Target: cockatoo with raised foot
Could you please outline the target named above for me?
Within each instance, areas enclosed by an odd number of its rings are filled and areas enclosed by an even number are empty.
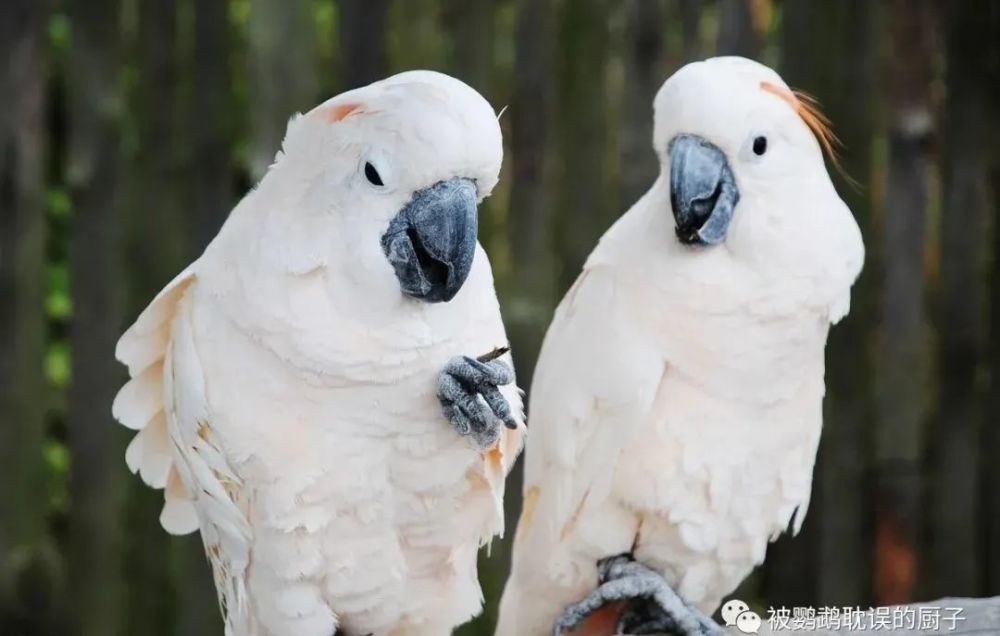
[[[822,154],[834,141],[824,118],[806,97],[791,90],[773,70],[750,60],[728,56],[687,65],[667,80],[655,98],[653,143],[662,171],[647,193],[605,234],[561,303],[546,336],[530,393],[531,440],[526,455],[523,510],[514,539],[512,572],[501,601],[498,636],[677,632],[692,635],[721,631],[708,616],[765,556],[767,545],[787,529],[798,530],[806,513],[822,419],[825,344],[830,326],[848,313],[851,287],[863,265],[864,249],[858,225],[832,185]]]
[[[262,181],[240,202],[202,256],[165,287],[120,339],[116,354],[133,376],[114,401],[115,418],[139,432],[127,449],[127,463],[151,486],[166,489],[161,525],[175,535],[200,530],[217,585],[228,636],[443,636],[478,612],[482,601],[475,563],[480,546],[502,530],[504,477],[522,445],[523,420],[488,259],[477,242],[477,205],[497,184],[503,149],[496,115],[485,99],[460,81],[435,72],[407,72],[336,97],[289,122],[282,149]]]

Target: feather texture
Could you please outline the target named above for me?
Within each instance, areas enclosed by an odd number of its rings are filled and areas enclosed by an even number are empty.
[[[487,101],[459,81],[430,72],[410,72],[337,97],[309,113],[291,118],[282,151],[263,181],[236,207],[202,257],[163,290],[122,337],[116,353],[133,377],[114,400],[114,417],[139,433],[126,450],[126,464],[152,486],[166,488],[161,525],[175,535],[199,529],[212,568],[228,636],[329,636],[336,632],[400,636],[443,636],[478,612],[483,600],[476,576],[477,549],[503,530],[503,481],[521,447],[524,430],[520,391],[513,385],[500,388],[520,423],[517,430],[504,430],[497,446],[484,451],[459,434],[445,418],[436,394],[439,373],[453,356],[483,354],[507,343],[487,257],[477,245],[470,274],[450,303],[423,303],[404,296],[379,242],[391,218],[419,191],[455,175],[476,182],[479,198],[487,196],[497,180],[502,149],[499,126]],[[371,161],[384,181],[376,192],[362,170]]]
[[[680,596],[709,614],[765,556],[768,543],[790,526],[797,532],[808,507],[814,461],[821,428],[825,343],[830,324],[844,315],[864,254],[857,225],[828,180],[819,143],[788,106],[761,88],[762,81],[786,90],[774,71],[743,58],[717,58],[687,65],[664,84],[655,101],[654,147],[665,150],[659,180],[603,237],[559,307],[545,337],[531,392],[532,441],[525,455],[525,510],[515,539],[511,573],[502,597],[497,636],[543,636],[566,607],[582,599],[597,586],[597,560],[626,552],[663,575]],[[735,175],[740,197],[722,245],[682,245],[671,215],[671,139],[692,134],[718,149]],[[755,139],[771,134],[766,153],[753,150]]]
[[[133,473],[139,473],[146,485],[162,490],[176,474],[169,446],[165,409],[164,364],[169,344],[169,333],[176,311],[177,303],[194,280],[193,268],[188,268],[167,285],[157,296],[119,340],[115,356],[128,367],[131,378],[118,393],[112,405],[112,415],[123,425],[138,431],[126,450],[126,464]],[[174,534],[187,534],[197,529],[197,524],[191,522],[191,517],[177,514],[180,509],[191,509],[191,504],[183,490],[175,490],[172,497],[167,493],[161,520],[163,527]]]

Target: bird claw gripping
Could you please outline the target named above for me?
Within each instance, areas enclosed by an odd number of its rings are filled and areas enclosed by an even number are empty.
[[[444,414],[460,435],[471,437],[482,448],[490,448],[498,441],[501,431],[501,423],[509,429],[516,429],[518,425],[509,404],[497,387],[514,382],[514,373],[510,366],[496,358],[505,353],[507,349],[499,349],[478,358],[459,356],[451,359],[439,375],[438,397],[442,405]]]
[[[552,636],[560,636],[575,628],[594,612],[611,603],[626,601],[626,607],[619,621],[617,633],[638,636],[656,634],[681,634],[685,636],[720,636],[725,633],[713,620],[685,603],[658,573],[635,561],[631,556],[626,554],[605,558],[598,562],[599,586],[580,602],[568,607],[556,623],[552,631]]]

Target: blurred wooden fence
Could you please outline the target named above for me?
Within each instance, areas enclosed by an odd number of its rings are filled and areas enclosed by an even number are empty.
[[[110,421],[110,402],[125,373],[113,360],[115,338],[157,290],[204,247],[239,196],[263,173],[279,144],[287,117],[336,93],[406,68],[429,67],[461,76],[502,108],[507,154],[500,187],[482,211],[482,241],[491,257],[522,383],[526,385],[550,313],[602,232],[655,179],[650,103],[662,80],[686,61],[718,53],[749,55],[777,67],[790,83],[819,97],[844,144],[842,163],[859,187],[837,177],[838,188],[861,222],[869,252],[850,318],[835,329],[829,343],[827,416],[810,512],[800,537],[781,540],[739,594],[762,605],[852,605],[1000,592],[1000,477],[991,464],[1000,454],[1000,281],[992,275],[1000,244],[1000,151],[1000,4],[984,0],[945,3],[926,0],[251,0],[4,0],[0,10],[0,274],[0,635],[221,634],[211,585],[196,538],[169,538],[156,523],[160,497],[126,472],[123,457],[126,433]],[[460,633],[489,635],[509,553],[502,542],[481,562],[487,612]],[[507,504],[511,521],[519,510],[517,474]]]

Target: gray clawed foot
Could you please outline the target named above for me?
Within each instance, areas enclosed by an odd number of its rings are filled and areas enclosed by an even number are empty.
[[[677,623],[671,616],[667,614],[651,599],[635,599],[628,603],[617,625],[617,633],[638,636],[672,634],[677,631]]]
[[[569,607],[557,621],[552,632],[553,636],[559,636],[575,628],[594,612],[611,603],[622,601],[628,602],[618,626],[618,632],[636,635],[666,633],[681,634],[685,636],[718,636],[724,634],[723,630],[710,618],[685,603],[658,573],[635,561],[628,554],[605,558],[598,562],[599,586],[580,602]]]
[[[493,359],[493,353],[479,359],[463,356],[452,358],[439,376],[438,396],[443,408],[444,415],[461,435],[472,437],[481,448],[491,448],[500,437],[500,423],[511,429],[517,428],[517,422],[506,399],[497,388],[514,381],[514,372],[504,361]]]

